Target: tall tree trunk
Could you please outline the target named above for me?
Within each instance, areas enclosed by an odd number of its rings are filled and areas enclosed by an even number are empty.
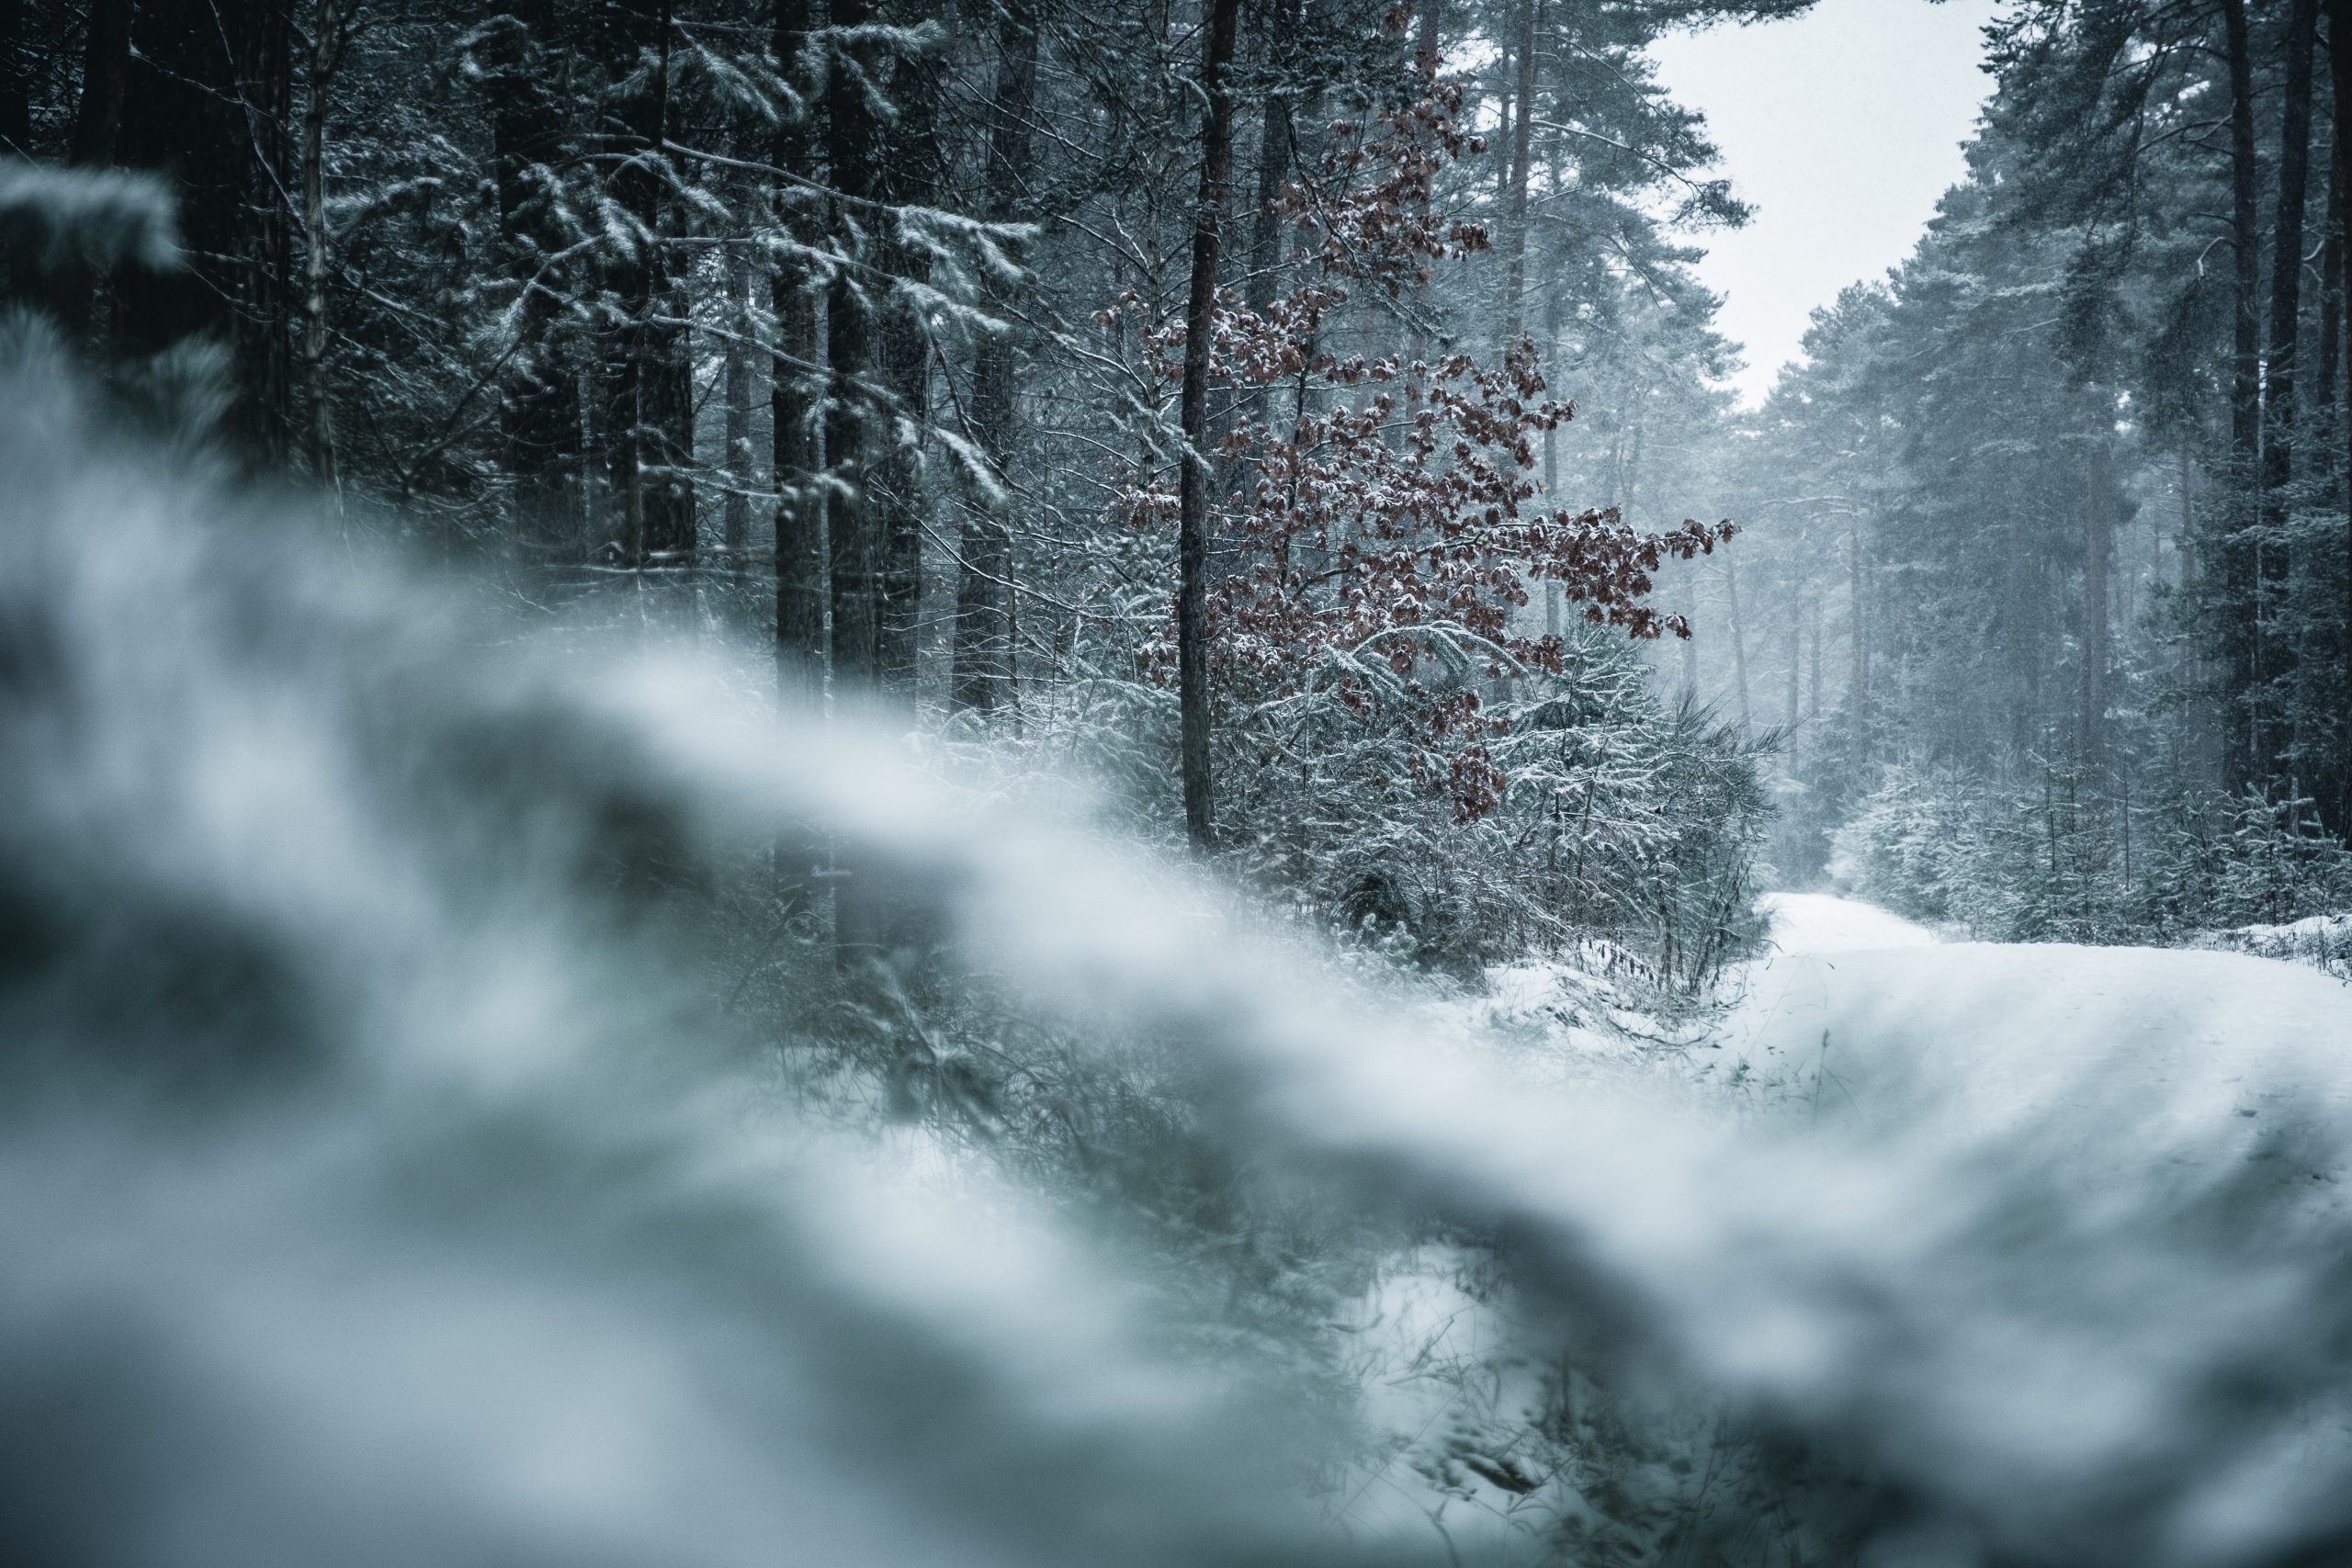
[[[829,381],[824,435],[828,475],[828,536],[830,543],[832,670],[837,685],[870,689],[877,676],[877,612],[882,548],[869,492],[873,336],[869,286],[854,267],[839,270],[829,288],[826,313],[826,360]],[[824,147],[831,185],[842,198],[833,205],[835,242],[872,261],[874,249],[863,234],[876,220],[868,203],[877,197],[881,128],[867,106],[865,84],[878,73],[878,46],[855,35],[841,48],[856,70],[828,69],[823,96]],[[840,33],[865,28],[875,20],[872,0],[832,0],[831,24]]]
[[[920,641],[923,507],[921,442],[929,424],[933,351],[928,322],[908,291],[896,288],[896,279],[927,285],[931,265],[924,250],[892,240],[880,249],[893,288],[878,314],[877,365],[891,404],[890,428],[874,465],[873,498],[880,554],[876,612],[876,688],[900,719],[910,725],[915,716]],[[893,73],[891,97],[898,116],[878,186],[884,200],[919,209],[935,204],[944,177],[937,122],[944,67],[933,52],[902,57]]]
[[[1250,233],[1241,289],[1246,308],[1262,314],[1276,298],[1283,281],[1283,222],[1276,205],[1290,174],[1293,134],[1292,73],[1297,66],[1296,0],[1264,7],[1265,23],[1262,55],[1256,73],[1263,82],[1257,141]],[[1271,421],[1272,388],[1261,385],[1238,388],[1230,418],[1236,423]],[[1245,488],[1248,457],[1219,453],[1214,469],[1216,493],[1231,494]],[[1367,362],[1376,356],[1377,313],[1367,310],[1362,313],[1363,350]]]
[[[1858,766],[1868,761],[1871,696],[1866,577],[1860,526],[1858,519],[1849,524],[1849,556],[1851,617],[1849,713],[1851,728],[1849,742],[1851,759]]]
[[[1557,460],[1559,434],[1555,426],[1544,431],[1543,446],[1544,508],[1548,511],[1559,509]],[[1564,635],[1566,598],[1565,586],[1556,577],[1543,578],[1545,636],[1557,637]],[[1556,363],[1560,355],[1561,332],[1560,310],[1556,293],[1546,303],[1546,334],[1552,362]]]
[[[528,556],[575,557],[585,541],[591,492],[584,470],[591,445],[583,429],[582,369],[577,339],[559,330],[562,299],[581,279],[560,257],[568,241],[557,214],[554,168],[564,160],[564,110],[574,38],[558,29],[551,0],[519,0],[478,39],[474,52],[489,104],[500,228],[500,263],[514,293],[515,345],[501,389],[502,434],[514,545]]]
[[[293,266],[293,220],[284,194],[292,181],[293,0],[254,0],[243,8],[245,26],[234,38],[240,116],[251,158],[244,188],[243,263],[236,335],[239,378],[249,412],[244,431],[254,461],[264,471],[282,469],[293,451],[294,346],[298,293]]]
[[[1493,147],[1493,202],[1498,209],[1508,208],[1512,152],[1515,147],[1513,117],[1517,103],[1516,87],[1516,29],[1510,38],[1502,41],[1493,72],[1498,119],[1498,132]]]
[[[2256,720],[2261,663],[2260,609],[2255,537],[2258,516],[2257,455],[2261,438],[2260,366],[2260,246],[2253,73],[2245,0],[2222,0],[2225,62],[2231,94],[2230,130],[2233,265],[2230,451],[2226,520],[2220,570],[2210,578],[2221,590],[2221,636],[2226,649],[2224,782],[2233,794],[2259,777],[2259,726]]]
[[[2095,773],[2105,765],[2109,628],[2109,563],[2112,531],[2109,504],[2109,434],[2096,429],[2088,440],[2086,460],[2082,695],[2080,723],[2080,752],[2086,768]]]
[[[2006,696],[2009,707],[2008,761],[2021,765],[2034,751],[2038,739],[2036,704],[2032,695],[2041,665],[2038,605],[2032,574],[2033,548],[2027,513],[2013,485],[2003,490],[2006,505],[2001,618],[2007,668]]]
[[[2336,242],[2335,265],[2328,273],[2332,294],[2331,321],[2338,326],[2335,351],[2330,354],[2327,375],[2337,377],[2336,355],[2352,351],[2352,241],[2343,234],[2346,185],[2352,185],[2352,142],[2347,142],[2347,121],[2352,121],[2352,0],[2328,0],[2328,39],[2335,132],[2333,147],[2332,185],[2338,217],[2330,235]],[[2338,650],[2341,693],[2338,706],[2338,796],[2335,829],[2340,834],[2352,834],[2352,421],[2331,397],[2323,403],[2324,417],[2336,422],[2334,432],[2338,456],[2344,459],[2346,521],[2344,535],[2346,594]],[[2347,404],[2352,404],[2352,373],[2341,379]]]
[[[1788,666],[1783,726],[1784,730],[1793,732],[1801,718],[1801,683],[1804,622],[1803,610],[1790,615],[1788,626]]]
[[[2324,504],[2345,507],[2344,425],[2337,407],[2344,346],[2345,278],[2346,124],[2350,105],[2342,93],[2335,18],[2331,13],[2328,48],[2331,64],[2332,125],[2324,234],[2320,258],[2319,332],[2312,395],[2305,405],[2313,426],[2312,472],[2324,479]],[[2352,761],[2352,604],[2346,604],[2344,622],[2333,645],[2338,690],[2335,755],[2314,769],[2324,776],[2315,782],[2314,797],[2324,827],[2343,837],[2352,818],[2352,777],[2347,777],[2346,761]],[[2315,690],[2324,684],[2324,654],[2312,675]],[[2313,576],[2319,575],[2320,563],[2309,562]],[[2347,575],[2347,594],[2352,594],[2352,575]],[[2332,14],[2339,0],[2328,0]]]
[[[828,617],[831,576],[824,503],[816,473],[823,464],[818,423],[819,303],[808,266],[798,254],[779,255],[771,278],[771,308],[779,339],[771,380],[773,467],[777,496],[775,539],[776,673],[780,702],[813,708],[822,694],[830,653]],[[808,81],[811,61],[812,0],[777,0],[775,45],[781,75],[802,97],[797,113],[787,106],[779,112],[773,155],[777,167],[813,183],[816,175]],[[814,194],[805,186],[778,183],[775,197],[786,239],[794,245],[813,246],[820,238],[814,218]]]
[[[878,492],[887,483],[888,406],[884,313],[892,308],[886,271],[893,259],[888,215],[877,209],[887,196],[888,127],[872,110],[871,96],[884,82],[884,44],[871,34],[879,18],[874,0],[831,0],[828,20],[836,40],[825,70],[821,107],[832,244],[854,262],[835,271],[828,288],[825,313],[827,385],[824,410],[831,668],[835,696],[873,700],[886,680],[885,574],[889,570],[888,499]],[[886,891],[865,866],[842,863],[833,884],[835,956],[843,965],[880,955],[892,945],[896,924]]]
[[[6,0],[0,7],[0,154],[28,158],[32,155],[31,136],[32,82],[25,37],[30,6],[23,0]],[[0,286],[6,286],[5,264],[0,264]],[[95,29],[98,20],[94,14],[90,24]]]
[[[116,350],[126,356],[143,355],[192,336],[209,336],[229,347],[238,395],[229,429],[240,454],[254,468],[275,469],[287,456],[295,289],[291,272],[292,233],[285,191],[296,178],[288,153],[292,74],[290,0],[150,0],[131,15],[132,42],[118,128],[117,162],[167,172],[180,198],[181,238],[191,265],[164,275],[128,274],[116,281],[110,326]]]
[[[1296,67],[1292,5],[1273,6],[1268,29],[1266,72],[1272,80],[1261,103],[1249,268],[1243,289],[1245,302],[1252,310],[1262,311],[1278,294],[1282,257],[1282,224],[1276,204],[1290,174],[1293,130],[1290,74]]]
[[[311,44],[307,74],[301,153],[304,246],[303,335],[304,395],[309,404],[304,453],[313,479],[329,494],[339,494],[334,428],[326,370],[329,344],[328,275],[330,235],[324,194],[325,130],[331,96],[345,44],[345,24],[341,0],[318,0],[313,15]]]
[[[1503,320],[1505,344],[1516,344],[1524,334],[1523,303],[1528,241],[1528,201],[1532,144],[1539,0],[1519,0],[1516,26],[1515,113],[1511,118],[1508,188],[1508,226]]]
[[[2288,21],[2279,167],[2280,186],[2276,208],[2269,334],[2263,427],[2263,531],[2257,576],[2259,651],[2256,674],[2261,699],[2256,710],[2267,721],[2258,727],[2255,761],[2263,777],[2279,773],[2288,733],[2276,700],[2288,680],[2294,648],[2278,620],[2291,566],[2287,538],[2297,415],[2297,382],[2304,222],[2312,116],[2313,61],[2318,0],[2294,0]]]
[[[1418,28],[1414,61],[1419,89],[1433,86],[1440,70],[1442,59],[1440,30],[1444,0],[1417,0]],[[1431,319],[1430,278],[1423,277],[1415,284],[1412,296],[1411,322],[1407,352],[1408,364],[1428,362],[1431,347],[1428,328]],[[1420,204],[1420,215],[1427,217],[1428,204]]]
[[[774,199],[786,247],[775,259],[770,283],[771,310],[778,339],[771,365],[772,462],[777,500],[774,531],[775,661],[778,706],[806,723],[821,707],[829,666],[831,567],[825,507],[818,472],[824,463],[818,413],[821,379],[818,294],[805,259],[791,247],[812,248],[822,241],[817,201],[810,67],[812,0],[778,0],[775,15],[775,50],[781,79],[795,91],[798,103],[779,106],[772,155],[778,168],[809,185],[776,182]],[[773,852],[774,884],[785,911],[799,913],[818,903],[825,846],[806,832],[787,830],[780,835]]]
[[[1201,131],[1201,169],[1193,232],[1180,413],[1183,447],[1180,475],[1177,614],[1182,781],[1188,838],[1196,849],[1207,849],[1213,840],[1206,572],[1209,525],[1208,390],[1210,338],[1218,269],[1221,219],[1230,186],[1232,102],[1229,73],[1235,51],[1239,0],[1209,0],[1200,86],[1205,101]]]
[[[2339,117],[2332,130],[2324,231],[2319,267],[2321,292],[2317,355],[2309,408],[2317,417],[2320,431],[2328,436],[2318,455],[2318,464],[2341,477],[2340,453],[2331,452],[2334,412],[2337,399],[2344,345],[2344,243],[2345,198],[2344,118]]]
[[[641,450],[651,465],[647,475],[648,556],[666,556],[691,565],[698,547],[698,514],[693,476],[696,462],[692,341],[687,324],[693,314],[690,282],[674,246],[686,236],[688,209],[671,192],[684,178],[675,153],[672,150],[671,60],[674,33],[670,3],[661,5],[660,41],[655,60],[657,171],[665,183],[661,207],[662,242],[655,250],[653,310],[649,319],[645,419],[647,439]]]
[[[2195,486],[2196,462],[2194,424],[2183,430],[2178,453],[2178,474],[2179,510],[2176,546],[2179,591],[2185,595],[2193,592],[2198,584],[2196,534],[2196,496]]]
[[[69,161],[83,166],[103,166],[115,161],[130,55],[133,0],[92,0],[88,15],[82,86],[69,149]],[[27,8],[11,1],[10,11],[19,16]]]
[[[1817,724],[1822,716],[1824,698],[1824,630],[1823,592],[1816,592],[1808,597],[1807,606],[1810,627],[1810,678],[1807,714],[1809,722]]]
[[[1727,620],[1742,739],[1752,733],[1752,715],[1748,672],[1736,565],[1732,552],[1726,548],[1721,555],[1726,598]]]
[[[985,335],[976,353],[972,382],[976,433],[1003,498],[988,498],[968,512],[962,532],[950,699],[951,709],[986,712],[1012,700],[1011,542],[1003,509],[1010,504],[1012,449],[1018,421],[1015,344],[1009,323],[1004,331]],[[987,163],[988,214],[992,221],[1010,221],[1021,212],[1031,176],[1033,112],[1038,64],[1039,33],[1032,0],[1007,0],[999,13],[998,69]],[[1010,303],[1007,286],[991,276],[984,284],[986,302],[999,309]]]
[[[727,490],[722,507],[720,535],[729,571],[741,571],[750,542],[752,492],[758,479],[752,441],[752,415],[756,390],[752,343],[753,266],[741,245],[729,243],[725,255],[728,336],[723,353],[725,470]]]
[[[682,283],[675,275],[674,242],[681,211],[673,192],[677,172],[670,148],[670,59],[674,30],[673,0],[623,0],[612,12],[609,65],[627,78],[644,73],[643,88],[625,88],[617,107],[626,156],[613,180],[616,199],[637,227],[635,252],[617,264],[614,282],[627,317],[615,385],[616,480],[623,500],[623,536],[632,565],[689,561],[695,547],[691,371]]]
[[[88,167],[107,166],[115,161],[130,55],[132,0],[93,0],[87,20],[81,90],[66,154],[69,164]],[[5,27],[0,28],[0,51],[5,51],[6,96],[0,102],[0,149],[31,157],[30,92],[33,74],[22,34],[32,7],[19,0],[0,0],[5,6]],[[81,265],[62,259],[47,288],[67,338],[104,358],[103,315],[107,302],[98,279]]]

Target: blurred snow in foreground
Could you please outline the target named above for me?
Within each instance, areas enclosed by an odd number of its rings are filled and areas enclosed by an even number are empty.
[[[1193,868],[964,792],[850,716],[774,717],[695,648],[499,648],[433,587],[105,439],[66,385],[0,378],[0,1557],[29,1562],[448,1564],[1332,1564],[1478,1557],[1414,1495],[1540,1519],[1532,1544],[1581,1562],[1649,1562],[1711,1518],[1679,1562],[1762,1562],[1809,1508],[1849,1562],[2137,1568],[2281,1568],[2352,1560],[2351,992],[2313,972],[2242,954],[1943,945],[1783,953],[1750,964],[1724,1036],[1648,1039],[1608,976],[1506,972],[1484,1002],[1348,980],[1312,945],[1267,930]],[[1013,1067],[1181,1101],[1179,1121],[1114,1122],[1090,1156],[1230,1170],[1233,1195],[1317,1216],[1306,1263],[1399,1233],[1419,1237],[1302,1356],[1362,1351],[1368,1422],[1419,1417],[1400,1517],[1367,1526],[1348,1499],[1399,1495],[1351,1410],[1284,1404],[1228,1362],[1182,1350],[1137,1298],[1154,1214],[1109,1205],[1097,1229],[980,1159],[909,1178],[791,1077],[829,1049],[818,982],[773,998],[780,1037],[748,1040],[682,915],[711,897],[681,865],[762,865],[778,840],[828,842],[933,931],[940,975],[988,999]],[[894,1052],[894,1084],[970,1085],[946,1042],[876,1001],[858,1026]],[[1540,1071],[1551,1020],[1611,1072]],[[1455,1292],[1481,1303],[1480,1339],[1457,1355]]]

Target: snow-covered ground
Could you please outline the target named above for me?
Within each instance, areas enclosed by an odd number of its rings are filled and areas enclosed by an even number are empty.
[[[1928,946],[1940,940],[1928,929],[1872,905],[1827,894],[1774,892],[1760,896],[1758,905],[1771,916],[1770,942],[1780,953],[1795,954]]]
[[[2280,1122],[2352,1128],[2352,988],[2309,967],[2246,953],[2126,947],[1938,942],[1929,931],[1872,907],[1817,894],[1775,897],[1777,953],[1747,965],[1721,1039],[1733,1072],[1746,1080],[1788,1086],[1813,1107],[1932,1124],[1947,1138],[1995,1140],[2048,1129],[2054,1163],[2073,1169],[2145,1173],[2186,1163],[2213,1171],[2280,1133]]]
[[[1957,942],[1868,904],[1822,894],[1772,897],[1774,951],[1735,972],[1731,1005],[1709,1032],[1642,1018],[1637,995],[1580,959],[1497,967],[1483,994],[1447,1004],[1533,1103],[1560,1089],[1586,1106],[1668,1104],[1692,1138],[1669,1162],[1609,1188],[1611,1203],[1642,1212],[1625,1256],[1713,1371],[1753,1378],[1818,1414],[1824,1401],[1984,1506],[2041,1526],[2041,1499],[2079,1497],[2156,1462],[2176,1488],[2254,1448],[2248,1519],[2300,1517],[2352,1467],[2352,1398],[2336,1403],[2332,1371],[2253,1424],[2210,1403],[2215,1373],[2335,1333],[2335,1265],[2352,1223],[2352,990],[2311,968],[2241,953]],[[1507,1562],[1556,1541],[1561,1521],[1698,1515],[1713,1479],[1747,1461],[1698,1411],[1645,1415],[1642,1441],[1674,1462],[1645,1469],[1607,1446],[1607,1421],[1561,1438],[1507,1297],[1476,1289],[1474,1259],[1435,1245],[1398,1257],[1349,1314],[1368,1421],[1387,1435],[1344,1492],[1351,1528],[1407,1536],[1426,1517],[1460,1545]],[[1596,1472],[1642,1491],[1638,1505],[1597,1512],[1580,1486]],[[1670,1245],[1692,1224],[1702,1237],[1662,1268],[1643,1248]],[[1605,1115],[1580,1131],[1605,1143]],[[1611,1157],[1641,1163],[1638,1141]]]

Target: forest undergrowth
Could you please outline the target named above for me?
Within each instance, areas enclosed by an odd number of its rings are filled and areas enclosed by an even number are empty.
[[[2053,768],[2035,785],[2003,789],[1960,771],[1896,768],[1834,835],[1826,872],[1837,884],[1917,919],[1942,923],[1980,940],[2231,947],[2311,964],[2345,976],[2352,967],[2352,857],[2306,798],[2228,797],[2178,786],[2144,802],[2093,795],[2077,774]]]

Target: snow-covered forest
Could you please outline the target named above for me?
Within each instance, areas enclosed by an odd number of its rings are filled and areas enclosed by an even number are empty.
[[[1756,400],[1701,265],[1755,214],[1700,102],[1666,87],[1676,39],[1799,25],[1817,0],[23,0],[0,16],[0,1560],[41,1563],[1550,1563],[1637,1568],[2309,1568],[2352,1552],[2352,288],[2346,227],[2352,0],[2004,0],[1978,41],[1985,96],[1963,168],[1895,269],[1859,268]]]

